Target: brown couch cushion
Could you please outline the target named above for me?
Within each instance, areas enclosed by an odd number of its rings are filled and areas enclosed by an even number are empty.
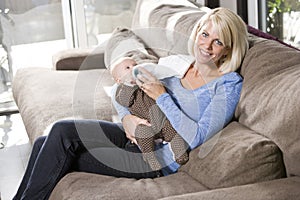
[[[111,86],[113,81],[107,69],[74,71],[57,71],[41,68],[25,68],[18,70],[14,78],[13,85],[13,94],[23,120],[28,135],[31,142],[33,142],[39,135],[48,134],[49,129],[52,125],[56,121],[68,118],[89,119],[95,119],[112,120],[112,115],[116,114],[111,102],[110,98],[105,91],[105,86]]]
[[[185,194],[176,196],[172,196],[165,198],[159,200],[299,200],[300,194],[299,186],[300,184],[300,177],[291,177],[293,178],[279,179],[271,181],[247,185],[236,187],[225,188],[194,193]]]
[[[119,59],[123,57],[130,57],[134,59],[138,64],[146,62],[158,63],[158,58],[155,56],[153,54],[149,49],[147,49],[143,41],[131,30],[125,27],[117,27],[113,32],[111,36],[107,42],[104,53],[104,59],[105,65],[107,68],[111,68],[111,65]]]
[[[185,173],[181,172],[170,176],[152,179],[140,179],[140,180],[125,178],[117,178],[109,176],[98,175],[87,173],[74,172],[67,175],[60,181],[53,191],[49,200],[68,200],[72,199],[93,200],[105,200],[120,199],[124,200],[143,199],[152,200],[174,195],[189,193],[207,190],[205,187]]]
[[[52,56],[52,60],[53,66],[55,70],[77,70],[98,69],[105,69],[104,60],[104,47],[99,46],[97,49],[71,49],[63,50],[58,52]]]
[[[252,42],[253,46],[249,50],[245,58],[241,68],[241,73],[244,78],[244,81],[240,101],[237,107],[236,116],[239,122],[270,139],[282,150],[288,177],[289,176],[296,175],[300,175],[300,114],[300,105],[299,101],[300,91],[300,51],[286,46],[275,41],[254,38]]]
[[[160,57],[163,57],[174,54],[188,54],[188,46],[187,46],[190,35],[195,23],[210,9],[202,6],[198,7],[192,2],[184,0],[163,0],[159,1],[155,0],[140,0],[137,4],[131,28],[146,44],[149,47]]]
[[[208,188],[212,189],[259,182],[285,177],[285,171],[280,150],[271,140],[257,134],[253,131],[236,122],[232,122],[225,129],[210,140],[190,153],[190,159],[188,163],[181,167],[180,171],[186,172]]]

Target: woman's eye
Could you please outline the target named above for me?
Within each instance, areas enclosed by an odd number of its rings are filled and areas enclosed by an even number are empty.
[[[216,40],[216,44],[220,46],[223,46],[223,44],[220,40]]]
[[[202,34],[203,37],[208,37],[208,34],[204,32]]]

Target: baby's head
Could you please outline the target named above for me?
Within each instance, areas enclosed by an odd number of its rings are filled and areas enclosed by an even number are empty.
[[[131,84],[129,85],[135,84],[135,80],[132,75],[132,73],[133,67],[137,65],[136,61],[133,58],[129,57],[122,57],[113,63],[110,68],[110,71],[114,80],[118,83],[124,83]]]

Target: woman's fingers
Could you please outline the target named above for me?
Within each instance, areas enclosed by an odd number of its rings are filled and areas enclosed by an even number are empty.
[[[150,97],[155,100],[162,94],[166,92],[165,88],[161,82],[148,71],[146,69],[142,68],[139,68],[140,72],[137,76],[136,84]]]
[[[138,124],[141,125],[151,126],[151,125],[147,120],[143,119],[140,118],[140,122],[139,120]]]
[[[137,78],[136,83],[141,89],[143,89],[142,86],[144,82],[142,82],[139,78],[138,80]]]
[[[132,140],[131,138],[131,142],[137,145],[138,145],[137,141],[134,137]]]
[[[137,139],[136,141],[135,137],[133,137],[130,135],[126,135],[127,138],[133,143],[138,145],[137,143]]]
[[[152,87],[152,85],[156,84],[160,84],[160,81],[150,73],[150,72],[143,68],[140,68],[141,73],[138,74],[137,77],[136,83],[141,89],[146,90],[151,89]]]

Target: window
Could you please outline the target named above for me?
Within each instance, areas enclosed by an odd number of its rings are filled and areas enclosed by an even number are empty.
[[[74,1],[66,0],[62,0],[64,9],[66,10],[65,15],[66,16],[70,15],[69,24],[73,25],[72,26],[72,30],[69,31],[73,33],[73,38],[69,38],[69,44],[73,44],[73,47],[79,47],[84,48],[97,46],[107,39],[110,33],[118,26],[123,26],[130,27],[133,15],[137,0],[109,0],[111,1],[103,0],[78,0]]]
[[[299,48],[300,48],[300,0],[267,0],[263,1],[260,1],[260,7],[261,13],[267,13],[261,16],[261,21],[260,28],[264,31],[271,34],[288,43]]]
[[[300,0],[256,0],[243,1],[237,0],[236,2],[238,9],[237,11],[244,20],[244,21],[250,25],[274,36],[285,42],[294,46],[300,48]]]
[[[21,67],[30,67],[34,66],[45,67],[52,67],[52,55],[60,50],[67,48],[65,37],[61,1],[57,0],[0,0],[0,114],[8,112],[15,112],[17,108],[14,106],[12,94],[11,84],[14,73]]]
[[[118,26],[125,26],[130,27],[137,0],[41,0],[0,0],[0,113],[7,108],[2,106],[13,101],[11,88],[11,84],[14,74],[19,68],[28,67],[43,67],[52,68],[52,56],[59,51],[70,48],[87,48],[96,46],[107,40],[111,32]]]

